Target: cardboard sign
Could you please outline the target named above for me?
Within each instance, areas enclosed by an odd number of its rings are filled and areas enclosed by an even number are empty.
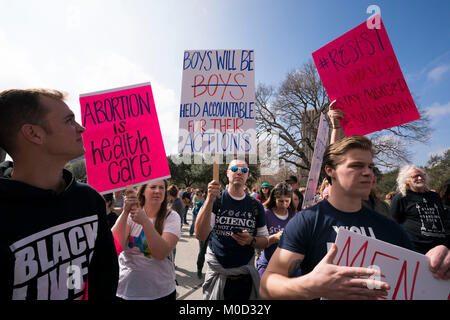
[[[256,154],[256,121],[254,63],[254,50],[201,50],[201,51],[184,51],[181,103],[180,108],[179,137],[179,152],[183,154]]]
[[[378,297],[382,299],[395,300],[446,300],[450,298],[450,281],[440,280],[434,278],[429,268],[429,258],[419,253],[356,233],[340,227],[335,242],[338,248],[338,252],[334,261],[334,264],[342,266],[363,267],[378,268],[381,272],[381,278],[377,280],[389,283],[391,288],[387,297]]]
[[[329,97],[330,101],[337,99],[335,108],[340,109],[346,113],[345,119],[341,121],[341,125],[346,135],[362,135],[396,126],[419,119],[420,117],[405,80],[385,29],[380,17],[377,17],[381,24],[381,28],[368,29],[366,21],[315,52],[312,55],[319,74]]]
[[[136,85],[80,95],[80,100],[82,124],[86,129],[83,135],[88,183],[102,194],[122,189],[129,185],[140,185],[151,181],[169,178],[170,174],[153,97],[150,83]]]
[[[302,207],[303,208],[307,207],[313,204],[316,193],[319,178],[322,164],[323,156],[325,150],[327,145],[328,140],[329,126],[324,114],[321,112],[318,131],[316,139],[312,161],[308,177],[305,194],[303,202]]]

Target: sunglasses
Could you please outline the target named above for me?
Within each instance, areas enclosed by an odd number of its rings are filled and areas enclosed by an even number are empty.
[[[233,172],[236,172],[240,169],[243,174],[247,173],[249,170],[248,168],[244,167],[240,167],[240,168],[236,166],[233,166],[229,169]]]

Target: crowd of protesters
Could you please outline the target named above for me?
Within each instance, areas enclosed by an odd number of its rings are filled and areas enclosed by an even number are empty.
[[[357,226],[370,228],[378,239],[425,254],[430,260],[430,270],[436,278],[450,280],[449,238],[450,194],[449,179],[435,193],[429,189],[429,178],[424,170],[417,166],[405,166],[399,170],[396,194],[389,193],[384,200],[377,191],[377,184],[383,176],[373,163],[373,148],[370,139],[362,136],[344,137],[339,120],[346,115],[330,106],[329,118],[332,125],[332,138],[323,158],[323,167],[326,177],[319,187],[314,204],[302,209],[305,188],[294,174],[272,185],[264,181],[258,186],[247,186],[250,170],[246,161],[235,159],[226,166],[227,185],[224,189],[217,180],[210,181],[206,190],[170,185],[166,179],[100,196],[91,186],[77,181],[63,165],[84,153],[81,135],[85,129],[75,121],[73,113],[64,102],[64,95],[57,90],[8,90],[0,93],[0,146],[14,159],[0,164],[0,208],[6,227],[0,238],[2,284],[0,288],[0,297],[4,299],[83,299],[176,300],[175,252],[184,225],[190,225],[189,234],[199,239],[199,253],[196,260],[198,278],[203,279],[202,269],[205,262],[207,267],[203,285],[203,298],[211,300],[288,299],[375,299],[388,294],[389,284],[381,280],[368,286],[375,269],[334,266],[332,262],[337,252],[336,246],[327,247],[326,243],[334,243],[337,234],[332,226]],[[83,270],[82,286],[53,289],[47,273],[58,269],[62,280],[62,270],[69,262]],[[190,211],[193,217],[189,224],[188,217]]]

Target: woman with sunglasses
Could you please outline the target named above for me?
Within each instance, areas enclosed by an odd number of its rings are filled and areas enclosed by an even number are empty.
[[[297,211],[292,202],[292,187],[284,182],[276,185],[271,191],[268,200],[264,203],[267,227],[269,234],[269,242],[267,247],[263,251],[260,257],[257,261],[256,267],[261,277],[265,271],[270,259],[277,247],[284,229],[290,219],[294,216]]]
[[[137,194],[132,190],[126,192],[123,211],[112,229],[113,235],[119,242],[124,251],[120,253],[119,258],[120,273],[117,294],[119,298],[130,300],[176,300],[175,269],[173,259],[173,251],[181,235],[180,227],[181,223],[180,216],[174,211],[167,208],[167,180],[160,180],[143,185],[138,188]]]
[[[270,184],[267,183],[263,183],[261,186],[259,193],[256,197],[256,199],[260,201],[263,205],[268,199],[270,194],[271,188]]]

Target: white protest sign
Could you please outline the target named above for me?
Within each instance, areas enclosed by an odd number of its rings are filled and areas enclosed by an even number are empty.
[[[321,112],[318,131],[316,139],[312,161],[310,169],[303,203],[302,208],[307,207],[314,203],[314,200],[316,192],[322,164],[323,155],[327,145],[328,138],[329,126],[324,114]]]
[[[389,300],[446,300],[450,299],[450,281],[440,280],[434,278],[429,268],[429,260],[426,256],[404,248],[390,244],[386,242],[361,235],[345,229],[341,227],[338,232],[335,242],[338,248],[338,252],[334,261],[334,264],[342,266],[365,267],[376,268],[381,271],[381,278],[377,280],[389,283],[391,288],[388,293],[388,297],[378,297]]]
[[[179,136],[178,150],[182,154],[256,154],[257,147],[256,132],[255,80],[254,69],[254,50],[193,50],[184,52],[181,102],[180,107]]]

